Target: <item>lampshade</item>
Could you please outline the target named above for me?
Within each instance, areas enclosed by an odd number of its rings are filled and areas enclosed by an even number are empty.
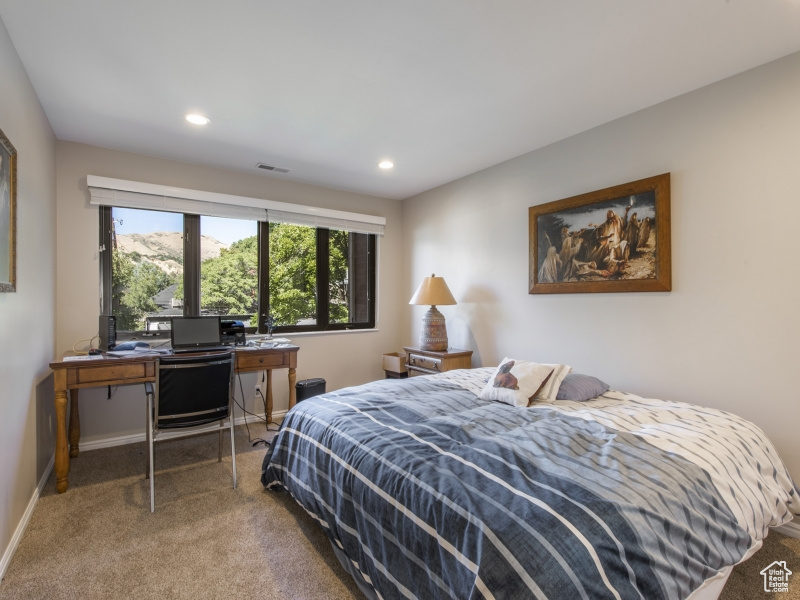
[[[420,336],[420,346],[421,350],[440,351],[446,351],[448,347],[448,341],[444,316],[437,310],[436,305],[453,305],[457,303],[443,278],[433,275],[425,278],[410,300],[409,304],[418,305],[431,305],[423,318],[423,324]]]
[[[430,277],[426,277],[416,291],[409,302],[409,304],[416,305],[453,305],[457,304],[443,277],[437,277],[433,273]]]

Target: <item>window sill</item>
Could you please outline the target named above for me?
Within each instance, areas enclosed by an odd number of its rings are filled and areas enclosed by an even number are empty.
[[[144,334],[141,332],[121,332],[117,335],[116,342],[121,343],[129,341],[144,341],[155,347],[170,343],[170,336],[168,331],[161,334],[163,335]],[[286,338],[290,339],[320,336],[368,333],[375,333],[379,331],[378,327],[367,329],[334,330],[324,331],[296,332],[283,334],[279,333],[272,334],[276,338]],[[245,335],[248,341],[253,340],[260,340],[266,337],[266,334],[250,333]]]
[[[273,338],[287,338],[291,340],[295,338],[306,337],[349,334],[370,333],[378,332],[379,328],[371,328],[369,329],[359,329],[339,330],[317,331],[297,332],[279,333],[274,333]],[[259,340],[265,338],[267,334],[247,334],[246,336],[247,340]]]

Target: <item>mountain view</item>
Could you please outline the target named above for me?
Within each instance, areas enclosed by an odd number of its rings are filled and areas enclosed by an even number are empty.
[[[183,238],[179,232],[156,232],[145,234],[120,234],[116,236],[117,246],[119,252],[132,255],[134,259],[138,256],[154,264],[169,275],[181,275],[183,271]],[[227,245],[210,236],[202,235],[201,240],[201,260],[220,257],[221,249],[228,249]]]
[[[183,238],[180,231],[171,230],[145,233],[117,233],[115,246],[112,250],[112,310],[117,319],[118,329],[122,331],[161,329],[171,316],[183,314],[183,275],[184,271]],[[200,268],[200,302],[201,314],[222,315],[235,315],[246,323],[257,310],[258,274],[257,236],[253,235],[226,244],[209,235],[202,235],[200,242],[201,263]]]
[[[161,329],[171,316],[183,314],[184,289],[183,284],[184,263],[182,235],[178,227],[168,231],[117,233],[112,253],[112,314],[117,317],[117,326],[120,331]],[[293,325],[303,322],[316,322],[317,316],[317,234],[314,228],[289,224],[269,223],[269,264],[262,267],[269,270],[269,312],[277,325]],[[199,294],[200,314],[234,317],[248,324],[259,308],[259,253],[258,236],[255,231],[227,244],[209,235],[202,235],[200,246]],[[345,323],[349,320],[348,275],[350,245],[348,232],[335,230],[329,233],[329,254],[328,319],[330,323]]]

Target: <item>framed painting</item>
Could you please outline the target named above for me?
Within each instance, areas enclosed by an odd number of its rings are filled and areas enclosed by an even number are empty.
[[[652,177],[544,204],[529,208],[529,293],[651,292],[649,291],[671,291],[670,205],[670,173]]]
[[[0,130],[0,292],[16,292],[16,166],[17,154],[15,149],[4,133]]]

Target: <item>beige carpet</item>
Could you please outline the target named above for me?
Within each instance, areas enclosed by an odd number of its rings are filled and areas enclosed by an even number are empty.
[[[69,491],[64,495],[55,494],[52,474],[0,588],[0,599],[146,599],[150,598],[340,600],[363,599],[356,586],[337,562],[321,529],[287,494],[264,491],[259,481],[264,446],[250,447],[244,427],[237,430],[239,490],[231,489],[229,452],[224,452],[222,464],[216,462],[216,435],[163,442],[156,449],[156,513],[149,513],[149,488],[144,476],[146,445],[136,444],[85,452],[71,464]],[[764,548],[734,572],[721,598],[733,600],[767,597],[759,571],[775,560],[785,560],[792,571],[800,571],[800,540],[771,533]],[[800,572],[787,593],[777,597],[800,599]]]
[[[142,443],[85,452],[71,462],[69,490],[57,495],[52,474],[0,587],[0,599],[145,599],[149,598],[238,599],[363,599],[350,577],[341,569],[322,530],[287,494],[265,491],[259,480],[261,462],[266,451],[263,445],[253,449],[242,426],[237,431],[238,490],[231,489],[230,440],[223,436],[223,463],[217,463],[217,438],[215,434],[162,442],[156,446],[156,513],[149,512],[149,483],[143,478],[147,447]],[[263,437],[263,425],[250,430]]]

